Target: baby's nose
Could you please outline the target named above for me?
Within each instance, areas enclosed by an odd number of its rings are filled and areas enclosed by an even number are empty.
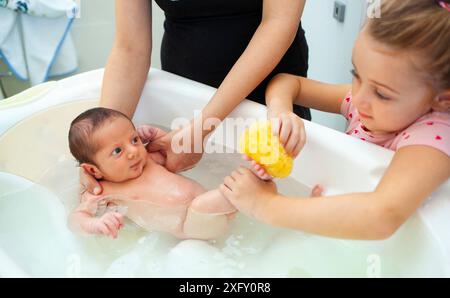
[[[130,159],[134,159],[136,156],[137,150],[134,148],[130,148],[127,153],[127,157]]]

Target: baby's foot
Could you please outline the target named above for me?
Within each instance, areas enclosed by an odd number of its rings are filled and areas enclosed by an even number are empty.
[[[230,221],[235,219],[235,218],[237,214],[237,210],[236,212],[230,213],[226,215],[228,220]]]
[[[247,161],[250,161],[252,165],[252,172],[258,177],[263,180],[271,180],[274,178],[269,174],[268,174],[264,167],[257,163],[257,162],[246,155],[243,155],[243,159]]]

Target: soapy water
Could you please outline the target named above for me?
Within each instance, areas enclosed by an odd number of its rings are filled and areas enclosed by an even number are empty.
[[[439,255],[434,252],[433,240],[420,220],[414,216],[388,241],[355,241],[337,240],[269,226],[239,214],[232,223],[230,231],[218,239],[209,241],[193,240],[180,240],[166,233],[145,231],[128,220],[116,240],[100,236],[85,236],[75,235],[67,229],[67,213],[76,206],[80,189],[78,183],[78,168],[73,160],[61,158],[58,163],[48,169],[35,186],[0,195],[0,247],[26,272],[33,276],[144,277],[342,277],[350,276],[361,277],[396,276],[440,276]],[[209,189],[216,188],[231,171],[244,162],[238,154],[206,154],[197,167],[183,174],[197,181]],[[286,195],[308,196],[311,190],[290,177],[277,182],[279,191]]]

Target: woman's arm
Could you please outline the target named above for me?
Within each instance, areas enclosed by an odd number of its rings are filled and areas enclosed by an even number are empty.
[[[417,145],[402,148],[397,152],[375,191],[368,193],[347,194],[329,197],[307,198],[290,198],[279,195],[269,187],[274,187],[273,182],[262,182],[247,170],[240,169],[240,173],[235,172],[225,180],[225,185],[221,186],[221,190],[228,199],[240,210],[270,224],[331,237],[358,239],[384,239],[390,237],[416,210],[432,192],[450,177],[450,158],[442,152],[430,147]]]
[[[205,139],[215,128],[215,126],[210,127],[204,122],[210,119],[217,119],[222,120],[267,77],[280,61],[292,43],[296,35],[306,0],[264,0],[262,20],[247,47],[230,71],[212,98],[203,110],[201,116],[192,120],[190,124],[178,131],[173,131],[166,136],[158,140],[152,144],[154,150],[165,150],[167,157],[167,168],[175,173],[192,168],[201,158]],[[185,141],[190,140],[190,152],[174,153],[170,145],[173,138]],[[196,142],[194,135],[198,127],[201,138]]]
[[[266,91],[266,101],[268,108],[269,118],[276,117],[281,113],[286,112],[292,112],[292,103],[330,113],[340,113],[340,108],[342,101],[351,88],[350,84],[337,85],[324,83],[293,75],[287,74],[279,74],[270,82]]]
[[[106,107],[118,110],[132,118],[139,100],[150,68],[152,41],[151,14],[151,1],[147,0],[116,0],[116,32],[115,41],[105,71],[100,105]]]
[[[141,95],[148,73],[150,66],[151,46],[151,1],[147,0],[135,0],[131,1],[123,0],[116,0],[116,32],[115,41],[105,70],[103,82],[100,106],[117,110],[122,112],[132,118]],[[102,188],[98,181],[83,169],[80,169],[80,181],[84,189],[93,194],[101,194]]]
[[[262,21],[253,36],[246,49],[232,68],[209,103],[203,110],[203,119],[212,118],[218,118],[222,120],[267,77],[280,61],[291,45],[296,35],[306,0],[264,0]]]

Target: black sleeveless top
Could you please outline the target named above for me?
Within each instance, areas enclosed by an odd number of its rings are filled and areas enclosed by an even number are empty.
[[[230,70],[246,48],[262,19],[262,0],[155,0],[164,12],[166,19],[164,23],[165,32],[163,37],[161,49],[161,57],[162,69],[199,82],[218,88]],[[300,26],[294,42],[276,68],[247,98],[265,104],[265,90],[269,81],[278,73],[289,73],[297,75],[306,76],[308,67],[308,48],[303,29]],[[311,119],[309,110],[301,107],[296,107],[295,112],[304,119]]]

